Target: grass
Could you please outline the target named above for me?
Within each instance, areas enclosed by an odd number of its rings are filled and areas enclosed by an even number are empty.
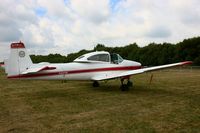
[[[10,80],[6,79],[4,72],[0,69],[0,132],[44,132],[93,132],[103,133],[108,132],[154,133],[159,132],[192,133],[196,133],[200,132],[200,70],[192,70],[182,69],[184,70],[168,71],[162,71],[154,72],[153,82],[149,85],[150,73],[141,74],[133,77],[134,86],[129,92],[122,92],[119,90],[120,82],[117,80],[108,81],[107,83],[101,82],[101,87],[97,88],[93,88],[90,82],[69,81],[66,83],[61,83],[61,81],[30,81]]]

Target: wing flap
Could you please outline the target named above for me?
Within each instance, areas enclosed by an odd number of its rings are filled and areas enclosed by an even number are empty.
[[[105,75],[105,74],[100,75],[96,76],[93,77],[92,80],[100,81],[101,80],[112,79],[121,77],[125,77],[126,76],[139,74],[145,72],[143,70],[139,69],[137,70],[133,70],[125,72],[123,72],[120,74]]]

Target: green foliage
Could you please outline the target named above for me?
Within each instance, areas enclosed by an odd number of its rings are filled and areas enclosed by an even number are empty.
[[[87,50],[86,50],[82,50],[76,53],[72,53],[67,55],[66,60],[66,62],[71,62],[77,58],[78,57],[89,52],[92,52]]]
[[[67,57],[65,56],[63,56],[59,54],[50,54],[46,56],[42,55],[31,55],[31,58],[34,63],[45,62],[56,63],[60,63],[67,62]]]
[[[152,43],[147,46],[143,47],[138,47],[137,43],[130,44],[126,46],[122,47],[106,47],[106,46],[102,44],[98,44],[93,50],[82,50],[76,53],[72,53],[65,56],[58,54],[50,54],[45,56],[43,55],[31,55],[31,57],[34,63],[44,62],[57,63],[62,63],[71,62],[78,57],[86,53],[94,51],[107,51],[111,53],[116,53],[120,54],[123,58],[130,60],[140,61],[143,65],[151,66],[160,65],[171,63],[188,60],[193,61],[194,61],[194,65],[200,65],[200,37],[193,37],[195,38],[186,39],[176,44],[166,43],[160,44]]]

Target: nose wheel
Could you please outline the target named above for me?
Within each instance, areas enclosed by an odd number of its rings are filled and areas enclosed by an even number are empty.
[[[133,84],[128,77],[127,82],[128,83],[124,83],[124,80],[126,79],[122,78],[121,81],[121,88],[120,86],[121,91],[128,91],[131,86],[132,88]]]

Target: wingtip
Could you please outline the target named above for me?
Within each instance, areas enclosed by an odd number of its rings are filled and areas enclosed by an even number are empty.
[[[182,63],[182,65],[189,65],[194,63],[191,61],[185,61],[180,63]]]

